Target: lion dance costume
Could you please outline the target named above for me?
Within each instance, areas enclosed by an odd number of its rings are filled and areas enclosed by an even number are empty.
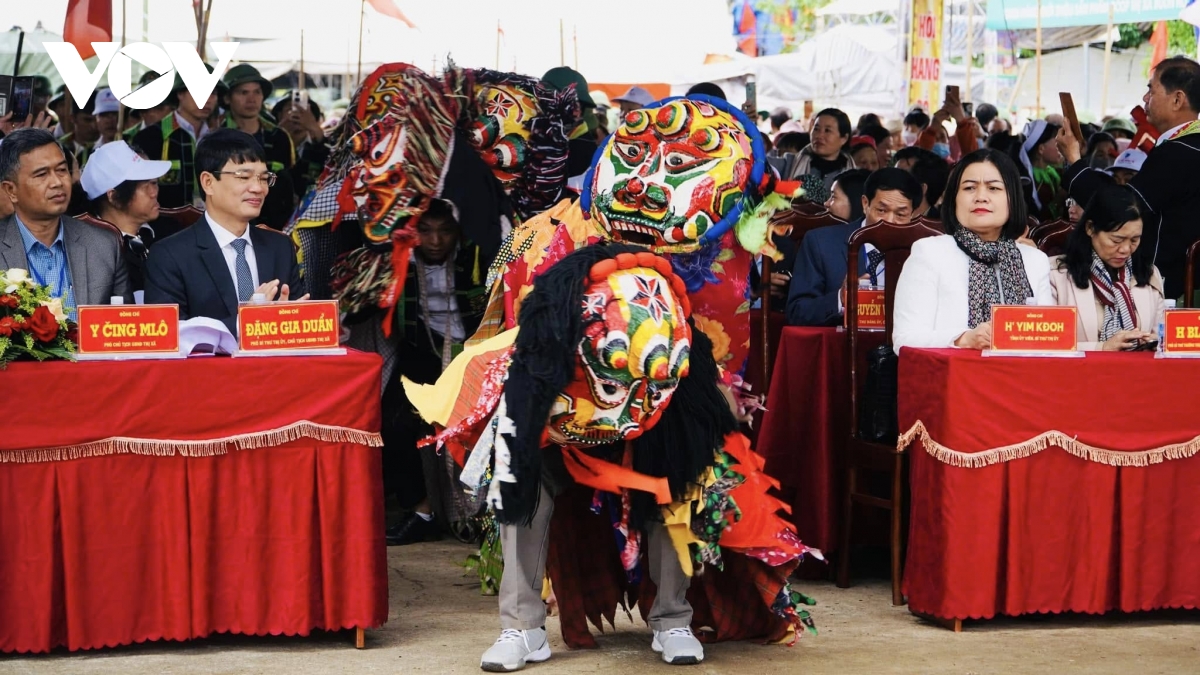
[[[433,386],[405,385],[422,415],[443,430],[432,439],[464,464],[462,481],[485,496],[503,527],[505,575],[500,589],[502,624],[506,631],[537,628],[545,617],[537,591],[543,561],[561,607],[564,638],[570,647],[595,647],[587,622],[601,629],[620,607],[638,606],[656,632],[689,625],[709,627],[705,639],[793,639],[812,623],[805,607],[813,602],[790,588],[786,579],[808,550],[778,513],[787,507],[766,493],[775,483],[762,472],[763,462],[740,433],[719,384],[736,386],[749,344],[747,273],[754,253],[771,253],[767,221],[790,197],[777,192],[756,129],[739,112],[720,101],[697,97],[667,100],[625,115],[622,126],[602,145],[585,180],[585,195],[577,204],[565,201],[519,226],[500,248],[490,309],[474,341]],[[650,584],[640,576],[642,559],[649,565]]]

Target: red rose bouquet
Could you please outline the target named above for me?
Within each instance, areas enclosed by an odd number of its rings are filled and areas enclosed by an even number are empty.
[[[24,269],[13,268],[0,273],[0,368],[4,368],[8,362],[20,359],[32,359],[40,361],[51,359],[73,360],[76,346],[72,338],[76,327],[69,320],[60,298],[51,298],[49,289],[36,283]]]

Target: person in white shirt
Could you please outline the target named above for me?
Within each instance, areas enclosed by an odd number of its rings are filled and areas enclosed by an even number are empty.
[[[250,135],[235,129],[219,129],[206,136],[199,144],[196,154],[196,169],[205,198],[205,219],[157,243],[147,263],[145,298],[148,304],[178,304],[181,320],[202,316],[221,320],[236,336],[238,305],[250,301],[254,294],[262,293],[268,301],[285,301],[304,291],[291,240],[280,233],[248,225],[260,213],[267,191],[275,184],[275,175],[267,171],[262,149]]]
[[[983,149],[965,156],[951,173],[943,202],[943,224],[950,234],[917,240],[898,280],[895,296],[893,346],[898,355],[903,347],[958,347],[976,349],[990,348],[992,340],[991,311],[992,305],[1054,305],[1048,257],[1039,250],[1016,242],[1026,228],[1026,210],[1017,167],[1007,155],[992,149]]]

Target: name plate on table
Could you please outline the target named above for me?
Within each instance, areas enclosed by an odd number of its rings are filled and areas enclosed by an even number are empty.
[[[885,290],[877,287],[861,287],[857,290],[858,312],[858,326],[860,330],[879,331],[885,330],[886,325],[885,302]]]
[[[85,305],[79,307],[79,338],[77,359],[82,360],[108,360],[181,358],[179,351],[179,322],[177,305]]]
[[[238,356],[267,356],[295,354],[326,355],[346,353],[345,349],[339,347],[340,326],[337,300],[319,301],[280,302],[257,305],[240,305],[238,315]]]
[[[1072,306],[1021,306],[993,306],[992,311],[992,349],[984,351],[984,356],[1039,356],[1080,357],[1084,354],[1078,350],[1076,308]]]
[[[1164,329],[1162,353],[1166,357],[1188,357],[1195,358],[1200,357],[1200,309],[1174,309],[1164,311]]]

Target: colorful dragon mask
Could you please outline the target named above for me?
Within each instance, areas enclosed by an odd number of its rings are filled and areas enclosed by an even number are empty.
[[[548,208],[558,200],[566,183],[566,165],[570,128],[579,116],[579,99],[573,88],[557,90],[532,77],[481,69],[464,71],[465,91],[468,102],[466,130],[471,143],[512,198],[518,217],[526,219]]]
[[[636,437],[652,425],[683,377],[687,377],[691,339],[682,281],[671,272],[668,262],[649,253],[623,254],[594,266],[582,304],[583,340],[579,345],[575,376],[554,401],[548,423],[552,439],[563,444],[574,445],[604,444]]]
[[[772,173],[765,166],[765,154],[758,130],[740,111],[721,100],[703,96],[670,98],[624,115],[620,127],[605,141],[586,177],[580,208],[613,240],[646,246],[657,252],[689,252],[718,239],[771,190]]]

